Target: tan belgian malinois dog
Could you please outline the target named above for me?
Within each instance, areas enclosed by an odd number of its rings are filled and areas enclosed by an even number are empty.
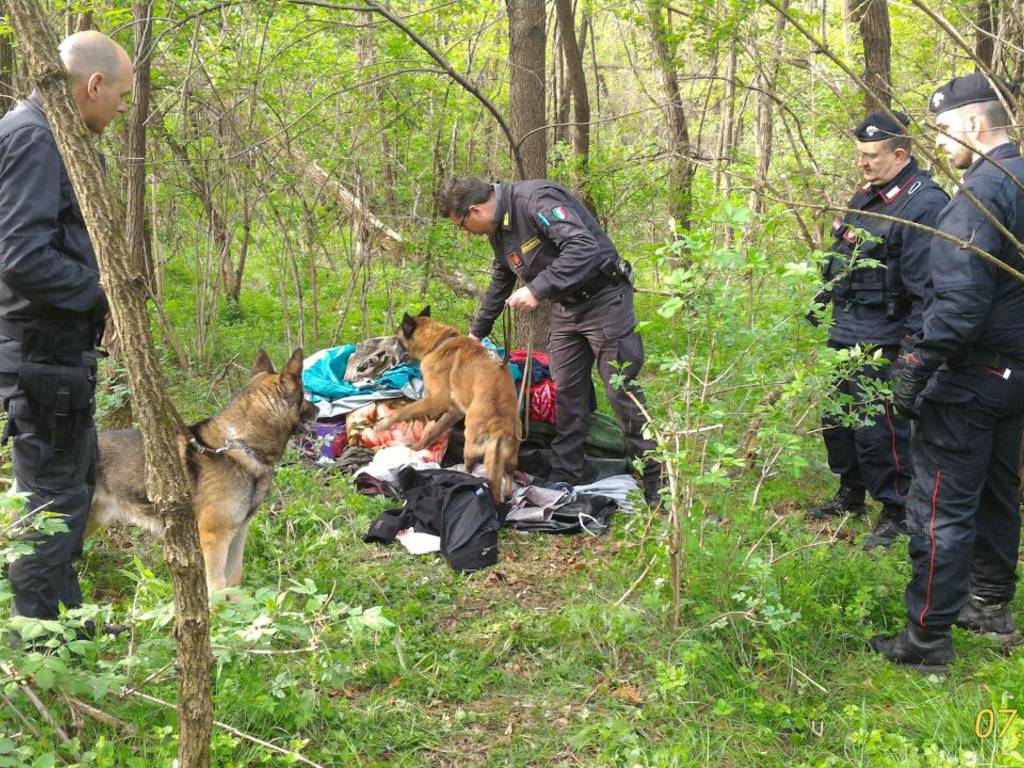
[[[412,448],[418,450],[429,445],[461,418],[465,417],[465,464],[468,472],[483,460],[489,482],[490,493],[496,505],[512,495],[513,474],[517,465],[520,431],[516,393],[512,377],[507,367],[494,359],[481,343],[460,334],[457,329],[430,318],[430,308],[426,307],[415,317],[405,314],[396,335],[412,357],[421,363],[426,394],[423,399],[399,408],[394,415],[380,422],[381,430],[401,421],[441,417]]]
[[[217,415],[188,427],[188,433],[178,436],[179,454],[189,477],[209,593],[241,584],[243,552],[250,521],[269,490],[275,469],[291,436],[301,431],[301,424],[314,418],[316,410],[305,398],[301,377],[303,357],[302,349],[296,349],[283,370],[277,373],[265,351],[260,350],[253,364],[251,382]],[[98,436],[98,455],[96,485],[87,530],[126,522],[160,535],[162,523],[153,511],[144,486],[145,471],[142,436],[136,429],[101,431]]]

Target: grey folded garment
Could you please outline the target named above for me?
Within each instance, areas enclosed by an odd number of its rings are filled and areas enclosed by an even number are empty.
[[[348,359],[344,377],[344,381],[352,383],[377,379],[386,371],[398,365],[410,362],[407,352],[395,336],[386,336],[367,339],[358,343]]]
[[[530,485],[525,487],[517,487],[513,495],[511,508],[506,517],[507,522],[526,521],[536,522],[548,519],[552,511],[572,501],[572,495],[564,490]]]

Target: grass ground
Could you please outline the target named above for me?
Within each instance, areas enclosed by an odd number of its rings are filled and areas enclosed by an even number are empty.
[[[361,535],[386,503],[357,496],[343,477],[296,462],[279,471],[278,489],[256,523],[242,597],[214,611],[216,717],[223,722],[326,766],[840,766],[1020,765],[1018,723],[1005,724],[1024,693],[1024,657],[958,632],[959,659],[945,679],[927,678],[883,664],[864,647],[869,635],[901,624],[901,593],[908,571],[902,551],[865,556],[845,533],[866,528],[853,520],[840,530],[807,528],[795,500],[777,499],[761,513],[694,520],[686,558],[680,627],[672,627],[663,515],[619,517],[607,538],[502,534],[500,564],[484,572],[459,577],[443,561],[361,543]],[[133,632],[86,655],[85,670],[115,670],[149,695],[173,700],[167,581],[155,547],[141,538],[119,534],[89,544],[83,573],[88,593],[110,601],[135,624]],[[79,736],[84,766],[171,766],[173,713],[151,704],[107,695],[93,703],[137,727],[137,736],[119,739],[111,728],[86,718]],[[287,765],[295,763],[219,729],[214,741],[214,766]],[[988,739],[975,735],[980,711],[1007,710]],[[7,710],[0,723],[17,741],[20,723]],[[49,728],[37,746],[59,752]]]
[[[678,625],[674,624],[666,515],[617,516],[607,538],[525,535],[502,531],[500,564],[481,573],[459,577],[442,560],[364,544],[361,536],[387,503],[355,494],[347,478],[289,457],[251,532],[243,591],[213,609],[215,717],[235,730],[215,729],[212,764],[220,768],[267,765],[568,767],[825,766],[1024,766],[1017,707],[1024,709],[1024,656],[956,630],[959,659],[945,678],[929,678],[888,666],[867,650],[867,637],[903,625],[902,592],[910,571],[903,549],[867,555],[855,546],[868,523],[852,520],[835,527],[808,527],[801,511],[829,491],[831,481],[813,436],[791,449],[811,463],[796,480],[784,472],[768,482],[754,507],[743,478],[708,493],[705,508],[687,522]],[[129,635],[74,647],[70,663],[38,667],[32,684],[73,739],[64,746],[17,687],[7,684],[0,702],[0,767],[70,765],[128,768],[171,768],[176,751],[174,713],[151,700],[119,695],[125,685],[167,703],[175,699],[170,585],[156,545],[136,533],[118,533],[89,542],[81,569],[87,597],[133,625]],[[176,402],[188,404],[190,418],[205,416],[244,380],[244,369],[231,364],[202,380],[175,380]],[[87,716],[69,717],[66,692],[119,719],[122,729]],[[673,334],[650,332],[651,349],[668,346]],[[301,756],[281,754],[247,739],[249,735]],[[0,580],[0,613],[9,610]]]

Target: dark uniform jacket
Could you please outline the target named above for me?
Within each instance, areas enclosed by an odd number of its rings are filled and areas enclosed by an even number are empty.
[[[923,334],[917,350],[927,367],[934,368],[946,361],[954,364],[972,349],[1024,359],[1024,283],[982,257],[947,240],[935,237],[931,247],[934,289],[925,312]],[[982,156],[964,174],[961,185],[970,195],[958,190],[939,217],[939,229],[986,252],[1019,271],[1024,271],[1024,261],[1017,249],[970,197],[974,198],[1020,242],[1024,242],[1024,163],[1015,144],[1005,143],[988,153],[1005,171]]]
[[[102,290],[94,251],[70,180],[36,94],[19,103],[0,120],[0,320],[0,371],[16,371],[22,354],[18,331],[42,323],[45,328],[64,328],[63,346],[79,346],[82,353],[90,350],[107,304]]]
[[[589,289],[595,292],[626,279],[617,266],[621,261],[612,242],[583,203],[562,186],[547,180],[531,180],[515,183],[497,183],[493,185],[496,197],[495,220],[500,223],[497,232],[489,237],[494,253],[491,282],[469,332],[480,339],[488,334],[520,276],[537,299],[571,303],[581,290],[586,295]]]
[[[932,235],[915,227],[867,215],[849,214],[833,223],[834,242],[823,274],[833,302],[833,323],[830,329],[830,339],[837,344],[899,345],[905,337],[920,332],[929,279],[929,252]],[[920,169],[913,158],[896,178],[880,188],[866,183],[849,202],[848,208],[891,216],[932,227],[949,197],[936,185],[929,173]],[[859,260],[878,262],[877,266],[856,266]],[[863,238],[856,230],[865,230],[872,236]]]

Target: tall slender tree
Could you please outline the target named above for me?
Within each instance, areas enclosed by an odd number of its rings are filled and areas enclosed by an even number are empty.
[[[207,768],[210,763],[210,736],[212,725],[211,671],[212,659],[209,637],[209,609],[202,556],[184,468],[179,458],[178,439],[183,425],[168,396],[151,334],[145,298],[135,274],[136,261],[128,252],[122,226],[124,213],[115,203],[115,193],[104,172],[88,130],[74,102],[67,73],[57,57],[57,42],[39,3],[15,2],[8,4],[8,12],[32,82],[38,90],[93,243],[115,323],[122,335],[124,358],[141,427],[145,452],[147,495],[160,515],[165,534],[163,549],[174,586],[179,720],[178,765],[182,768]]]
[[[870,112],[891,107],[892,98],[891,47],[891,31],[887,0],[848,0],[849,16],[858,23],[863,45],[864,63],[864,81],[867,87],[864,97],[865,111]]]
[[[690,156],[690,141],[688,123],[676,69],[677,43],[668,22],[669,0],[646,0],[645,7],[647,24],[666,102],[668,134],[669,176],[669,211],[677,227],[688,228],[691,221],[693,165]]]
[[[570,134],[572,138],[572,146],[577,166],[576,189],[582,201],[596,214],[595,206],[587,189],[587,170],[589,162],[590,128],[590,105],[582,54],[575,30],[572,0],[555,0],[555,7],[565,65],[565,72],[573,104],[573,119]]]
[[[510,66],[509,116],[512,133],[520,149],[523,162],[523,178],[544,178],[547,174],[547,142],[545,126],[545,88],[546,20],[544,0],[506,0],[509,20]],[[546,302],[531,313],[516,313],[516,336],[519,343],[535,350],[544,349],[549,327],[549,306]]]

